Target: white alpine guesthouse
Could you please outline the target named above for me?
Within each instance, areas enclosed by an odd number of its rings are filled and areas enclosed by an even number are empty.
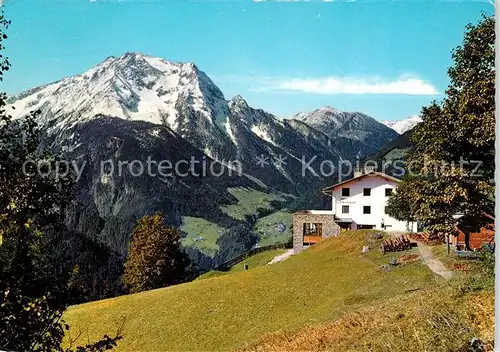
[[[406,231],[417,232],[417,227],[416,223],[408,223],[403,221],[399,221],[388,215],[386,211],[387,200],[397,186],[398,179],[384,173],[374,171],[358,172],[354,173],[354,177],[350,179],[331,186],[324,189],[323,193],[332,197],[332,210],[335,216],[336,222],[342,229],[374,229],[390,231]]]
[[[365,168],[364,172],[356,171],[353,178],[336,184],[323,189],[323,193],[332,198],[332,210],[299,210],[293,214],[293,247],[295,252],[300,252],[304,247],[318,242],[325,238],[336,236],[343,230],[370,229],[404,232],[418,232],[422,230],[415,222],[398,221],[386,213],[387,200],[397,186],[399,180],[395,177]]]

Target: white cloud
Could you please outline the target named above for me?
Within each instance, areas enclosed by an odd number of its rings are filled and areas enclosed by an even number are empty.
[[[272,79],[264,86],[254,89],[254,91],[269,91],[296,92],[331,95],[340,94],[389,94],[412,95],[436,95],[440,94],[432,84],[416,76],[405,75],[393,80],[377,78],[366,78],[338,77],[334,76],[319,78],[302,78],[304,79],[292,78]]]

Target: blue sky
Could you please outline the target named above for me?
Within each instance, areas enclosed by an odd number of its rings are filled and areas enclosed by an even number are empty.
[[[13,22],[8,32],[7,51],[13,65],[0,87],[4,92],[13,93],[84,71],[111,56],[118,56],[129,51],[137,51],[175,61],[193,61],[214,80],[228,98],[240,93],[252,106],[283,116],[328,105],[347,111],[361,111],[381,120],[395,120],[419,113],[421,107],[436,99],[441,99],[448,82],[446,71],[451,62],[450,50],[461,43],[465,25],[479,20],[482,12],[494,14],[493,6],[485,2],[376,2],[370,1],[342,2],[253,2],[249,0],[227,2],[161,1],[149,2],[85,0],[60,1],[34,0],[6,0],[4,13]]]

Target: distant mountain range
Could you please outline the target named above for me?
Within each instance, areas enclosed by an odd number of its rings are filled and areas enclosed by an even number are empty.
[[[403,134],[408,131],[414,128],[418,123],[422,121],[421,117],[419,116],[412,116],[408,118],[403,120],[393,121],[382,121],[383,124],[390,128],[394,130],[399,134]]]
[[[380,142],[384,140],[390,141],[397,137],[392,128],[389,129],[384,125],[367,115],[357,112],[343,112],[329,106],[307,113],[300,113],[294,116],[294,118],[303,122],[317,130],[322,132],[332,139],[339,138],[344,138],[357,142],[357,150],[359,155],[367,155],[372,153],[375,145],[377,150],[381,147]]]
[[[203,218],[227,229],[242,222],[223,211],[223,205],[238,205],[241,200],[234,197],[229,190],[243,187],[270,194],[286,194],[296,198],[320,199],[319,187],[336,179],[334,175],[323,177],[309,173],[303,175],[303,161],[318,158],[311,166],[317,169],[322,160],[337,161],[373,154],[399,135],[393,126],[389,127],[364,114],[344,112],[328,107],[282,119],[260,109],[251,108],[240,95],[228,100],[210,78],[192,63],[178,63],[137,53],[127,53],[119,57],[112,57],[83,73],[25,91],[9,97],[7,110],[15,119],[37,109],[41,110],[39,121],[45,132],[45,144],[51,148],[65,151],[69,158],[88,162],[78,186],[78,201],[68,218],[68,225],[87,235],[98,238],[120,252],[125,253],[130,232],[139,217],[163,210],[169,223],[179,227],[187,217]],[[101,163],[107,160],[118,161],[146,160],[150,155],[158,161],[166,159],[173,163],[192,158],[230,170],[232,161],[240,162],[242,176],[202,177],[182,177],[175,175],[167,179],[114,174],[108,177],[101,175]],[[256,214],[249,214],[244,223],[251,223]],[[275,208],[282,206],[273,202]]]

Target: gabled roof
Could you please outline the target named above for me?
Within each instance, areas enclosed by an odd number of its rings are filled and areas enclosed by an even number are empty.
[[[375,171],[370,171],[372,172],[368,172],[361,175],[341,182],[325,188],[321,191],[324,193],[328,191],[331,191],[336,188],[340,186],[350,182],[359,180],[363,178],[368,177],[379,176],[391,181],[398,182],[400,182],[400,180],[394,177],[384,173]]]

